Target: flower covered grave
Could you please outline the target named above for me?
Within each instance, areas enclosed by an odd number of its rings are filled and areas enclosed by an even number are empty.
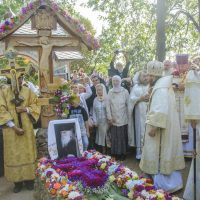
[[[40,159],[36,173],[37,177],[36,186],[36,191],[39,184],[43,187],[46,193],[46,198],[42,197],[42,199],[54,199],[77,200],[96,199],[100,200],[102,199],[113,200],[134,199],[141,200],[145,199],[152,200],[179,200],[178,197],[171,196],[167,193],[165,191],[156,189],[150,179],[140,177],[133,171],[123,165],[116,162],[109,156],[103,155],[95,151],[85,151],[82,158],[69,157],[59,160]]]

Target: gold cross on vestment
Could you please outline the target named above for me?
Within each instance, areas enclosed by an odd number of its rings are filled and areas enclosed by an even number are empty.
[[[17,53],[14,48],[10,48],[6,51],[5,56],[9,61],[9,67],[8,67],[5,69],[1,69],[0,71],[0,75],[5,76],[11,80],[11,87],[13,92],[15,96],[15,97],[11,102],[15,104],[17,106],[19,106],[23,100],[19,98],[19,85],[18,80],[21,75],[25,73],[25,68],[21,67],[16,67],[15,61],[16,55],[17,57]]]
[[[0,75],[5,76],[11,80],[11,84],[12,90],[15,94],[18,93],[19,93],[19,85],[18,80],[21,75],[25,73],[26,69],[25,71],[25,68],[19,67],[20,68],[15,68],[14,64],[13,66],[12,66],[9,68],[0,70]]]
[[[12,90],[16,95],[17,91],[19,94],[19,85],[18,80],[21,75],[25,73],[25,68],[21,67],[16,67],[15,59],[17,55],[17,53],[15,49],[11,47],[9,48],[8,48],[5,54],[5,56],[9,61],[9,67],[8,67],[5,69],[1,69],[0,71],[0,75],[5,76],[11,80],[11,84]]]
[[[11,101],[15,106],[16,107],[20,106],[21,104],[24,100],[23,98],[19,96],[20,88],[18,80],[20,76],[24,73],[25,73],[25,68],[15,68],[15,66],[14,64],[11,68],[7,68],[7,69],[0,70],[0,74],[6,76],[8,78],[10,78],[11,82],[11,88],[14,94],[14,98]],[[18,120],[20,128],[22,128],[22,123],[20,114],[17,114],[18,118]]]

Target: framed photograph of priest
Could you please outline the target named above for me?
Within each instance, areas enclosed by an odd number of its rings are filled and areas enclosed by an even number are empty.
[[[58,158],[62,158],[66,156],[72,155],[78,157],[80,156],[80,152],[77,138],[76,129],[75,123],[71,122],[72,123],[62,123],[54,124],[55,133],[57,146],[58,154]]]

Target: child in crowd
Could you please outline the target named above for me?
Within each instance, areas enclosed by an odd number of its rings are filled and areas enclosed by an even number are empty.
[[[89,116],[88,108],[86,102],[86,101],[92,94],[92,92],[90,86],[86,85],[87,86],[84,86],[80,84],[73,84],[71,87],[72,92],[78,96],[80,96],[80,104],[86,111]]]
[[[79,95],[80,94],[86,93],[86,89],[84,85],[82,84],[78,84],[79,91]]]
[[[102,147],[102,153],[105,154],[106,152],[106,146],[110,148],[110,144],[107,133],[108,133],[108,125],[106,111],[106,104],[107,94],[105,86],[103,84],[99,84],[94,88],[96,88],[96,92],[97,96],[94,100],[93,107],[93,122],[95,127],[97,127],[96,134],[96,138],[95,143]]]
[[[92,82],[90,78],[89,78],[87,75],[84,79],[85,84],[89,84],[87,85],[92,86]]]
[[[78,95],[77,98],[74,99],[72,103],[72,107],[70,108],[68,118],[72,119],[77,118],[78,118],[79,123],[81,131],[82,140],[83,144],[83,150],[86,151],[88,146],[89,129],[88,122],[88,115],[85,109],[84,108],[80,106],[80,98]]]

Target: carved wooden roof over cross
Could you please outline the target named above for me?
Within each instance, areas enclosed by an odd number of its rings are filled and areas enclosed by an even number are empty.
[[[3,40],[12,34],[19,34],[21,30],[25,27],[29,28],[31,34],[35,34],[38,32],[37,31],[33,29],[37,29],[39,27],[34,27],[34,23],[37,19],[36,16],[39,10],[46,8],[50,14],[54,16],[54,17],[57,22],[60,26],[56,27],[57,25],[53,27],[51,27],[52,31],[52,36],[57,30],[57,35],[58,35],[64,31],[65,32],[77,38],[88,47],[89,50],[95,49],[99,49],[99,44],[98,40],[93,37],[84,27],[78,20],[70,16],[70,14],[60,8],[55,2],[48,0],[36,0],[21,9],[21,13],[17,16],[6,20],[0,25],[0,41]],[[26,23],[30,18],[32,21],[32,29],[30,29],[30,25],[26,24]],[[18,29],[24,25],[24,27],[20,30]]]
[[[37,35],[37,31],[31,28],[31,23],[26,23],[28,24],[25,24],[18,29],[17,31],[12,34],[14,35]],[[57,36],[61,37],[62,36],[68,37],[71,35],[66,31],[58,24],[57,26],[57,30],[52,30],[52,36]]]
[[[80,60],[84,58],[84,56],[78,51],[67,51],[63,52],[55,51],[56,58],[59,60],[73,60],[77,59],[77,60],[81,59]]]

